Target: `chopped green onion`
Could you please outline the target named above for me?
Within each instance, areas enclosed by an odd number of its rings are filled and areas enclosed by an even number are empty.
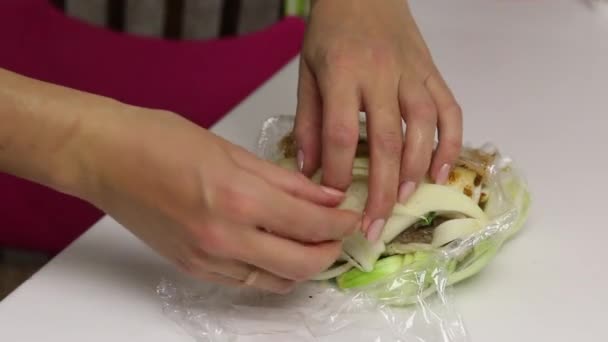
[[[433,211],[429,213],[422,218],[421,226],[424,227],[433,225],[432,224],[434,219],[436,218],[437,214],[435,211]]]
[[[381,259],[375,263],[373,271],[365,272],[353,267],[350,271],[344,273],[337,277],[337,283],[340,288],[345,289],[363,286],[370,284],[397,272],[401,269],[405,261],[412,262],[414,257],[410,255],[403,256],[401,255],[396,255]]]

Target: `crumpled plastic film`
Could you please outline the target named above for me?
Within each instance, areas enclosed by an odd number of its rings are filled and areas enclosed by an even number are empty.
[[[206,342],[243,341],[362,341],[470,342],[463,320],[453,306],[451,287],[486,267],[505,241],[519,230],[525,221],[530,200],[526,185],[509,158],[500,155],[492,145],[488,144],[478,149],[465,148],[460,158],[467,163],[468,154],[481,152],[497,156],[486,171],[489,175],[488,187],[493,194],[485,209],[490,219],[484,227],[475,233],[432,251],[416,251],[404,256],[402,266],[398,271],[363,287],[340,289],[333,281],[313,281],[301,284],[289,295],[270,294],[247,288],[231,288],[204,283],[185,277],[162,280],[157,289],[164,313],[186,331],[195,341]],[[293,128],[293,116],[276,116],[264,122],[258,145],[258,155],[269,160],[276,160],[282,157],[280,142]]]
[[[402,308],[384,304],[365,292],[343,292],[324,282],[311,282],[303,284],[288,295],[274,295],[251,289],[224,288],[210,284],[202,284],[192,280],[162,280],[158,287],[158,293],[163,303],[163,311],[197,341],[204,342],[253,341],[375,341],[379,342],[398,341],[417,341],[424,342],[446,341],[463,342],[468,341],[462,321],[451,305],[446,290],[446,278],[438,267],[434,274],[427,271],[408,272],[407,286],[422,288],[422,282],[431,282],[437,285],[437,296],[420,300],[417,304]]]

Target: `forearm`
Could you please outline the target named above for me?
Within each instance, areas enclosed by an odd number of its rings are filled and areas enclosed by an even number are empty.
[[[78,196],[82,195],[83,179],[86,174],[86,147],[82,138],[86,131],[85,126],[95,125],[95,111],[113,106],[120,106],[116,101],[31,79],[0,69],[0,172],[5,172],[47,186],[56,190]]]

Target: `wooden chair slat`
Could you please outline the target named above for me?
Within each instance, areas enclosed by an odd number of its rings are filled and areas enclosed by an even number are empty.
[[[63,11],[65,11],[66,5],[66,0],[50,0],[53,5],[59,9]]]
[[[164,33],[165,38],[174,39],[180,39],[182,36],[183,27],[184,7],[184,0],[165,0],[165,4]]]
[[[240,17],[240,11],[242,3],[241,0],[224,0],[221,16],[220,36],[231,36],[236,35],[238,29],[238,25]]]
[[[125,26],[126,0],[108,0],[107,7],[107,25],[110,29],[121,32],[124,32]]]

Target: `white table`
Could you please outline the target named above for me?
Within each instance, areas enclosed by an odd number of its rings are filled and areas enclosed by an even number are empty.
[[[513,0],[418,0],[413,2],[413,8],[439,65],[464,108],[466,141],[479,142],[492,140],[513,157],[525,171],[535,197],[530,222],[517,238],[511,241],[484,272],[456,288],[457,304],[475,341],[608,341],[606,318],[608,314],[608,276],[605,272],[608,261],[608,230],[605,222],[608,160],[604,149],[608,110],[608,17],[592,11],[582,1],[552,0],[521,1]],[[161,313],[154,289],[161,276],[173,274],[173,269],[111,219],[106,217],[0,304],[0,341],[189,341]],[[280,113],[291,113],[295,106],[297,62],[294,61],[214,127],[214,131],[246,147],[253,147],[261,123],[266,117]]]

